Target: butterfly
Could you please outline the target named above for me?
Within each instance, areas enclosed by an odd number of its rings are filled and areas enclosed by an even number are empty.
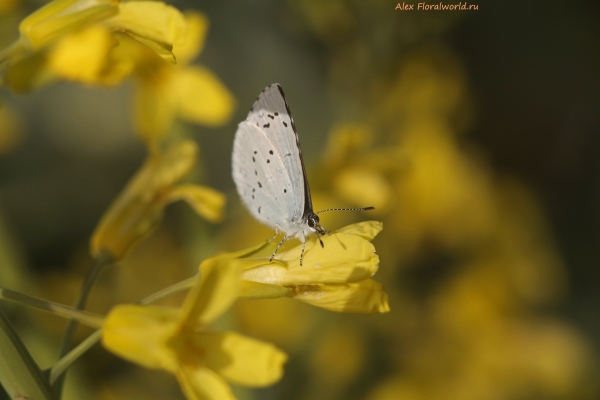
[[[306,237],[314,233],[318,236],[320,244],[324,247],[321,237],[329,232],[320,225],[318,213],[336,210],[373,210],[375,207],[353,208],[331,208],[314,213],[312,200],[296,127],[282,89],[280,85],[275,83],[268,86],[259,94],[246,119],[239,124],[235,135],[232,159],[232,174],[239,194],[245,206],[256,219],[276,231],[275,238],[279,232],[286,233],[271,257],[271,262],[283,243],[290,238],[300,238],[303,244],[300,259],[301,266],[306,243]]]

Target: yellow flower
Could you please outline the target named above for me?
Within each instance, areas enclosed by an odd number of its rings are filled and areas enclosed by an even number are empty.
[[[106,252],[114,260],[120,259],[133,244],[151,231],[161,218],[166,205],[177,200],[186,200],[198,214],[211,221],[220,221],[225,200],[223,193],[207,187],[189,184],[175,185],[179,180],[189,173],[195,163],[198,148],[192,141],[182,141],[172,146],[163,153],[152,153],[146,162],[117,198],[102,218],[91,239],[91,250],[94,257]]]
[[[185,36],[174,45],[173,52],[178,56],[178,66],[173,66],[164,62],[146,49],[139,52],[136,63],[137,67],[135,75],[137,84],[134,96],[135,110],[135,120],[137,131],[145,142],[152,148],[160,142],[176,117],[190,122],[211,126],[221,125],[229,119],[234,109],[234,98],[217,76],[209,70],[201,66],[189,64],[201,51],[208,28],[208,20],[201,13],[186,13],[188,28]]]
[[[165,60],[175,64],[175,57],[172,52],[173,44],[181,41],[187,30],[187,24],[182,13],[176,9],[161,2],[147,1],[134,1],[122,3],[116,0],[54,0],[25,18],[19,26],[20,38],[0,54],[0,62],[10,61],[6,74],[6,82],[13,90],[26,91],[51,81],[58,77],[80,81],[91,84],[104,84],[115,81],[112,51],[119,46],[119,36],[128,36],[148,47]],[[122,73],[121,80],[127,75]]]
[[[38,50],[61,36],[72,32],[90,23],[109,18],[119,12],[119,2],[115,0],[54,0],[39,9],[24,19],[19,26],[20,35],[19,44],[25,50]]]
[[[137,78],[134,96],[134,110],[136,130],[152,151],[156,150],[175,119],[179,117],[186,121],[212,126],[221,125],[229,119],[234,108],[234,98],[217,76],[205,67],[188,65],[202,50],[209,24],[205,16],[196,12],[183,14],[176,9],[161,2],[149,1],[135,1],[120,3],[115,0],[55,0],[27,17],[20,25],[21,38],[0,54],[0,62],[10,59],[5,78],[7,85],[16,91],[27,91],[58,79],[72,80],[89,85],[111,86],[119,84],[132,74]]]
[[[287,355],[272,345],[231,332],[213,332],[206,330],[205,326],[213,321],[233,304],[239,288],[240,278],[240,263],[227,257],[215,257],[203,262],[200,267],[201,278],[187,296],[181,310],[176,310],[152,306],[123,305],[115,307],[108,315],[103,328],[102,343],[110,351],[137,364],[153,369],[162,369],[174,374],[188,399],[234,399],[233,395],[225,380],[241,385],[257,387],[270,385],[281,378]]]
[[[324,248],[320,246],[316,238],[307,240],[302,266],[298,263],[302,245],[293,245],[288,242],[282,246],[273,262],[269,263],[269,259],[277,243],[271,242],[261,246],[249,249],[245,254],[240,251],[239,256],[246,258],[248,262],[242,273],[242,297],[251,298],[275,298],[285,295],[319,307],[338,312],[363,313],[383,313],[389,311],[387,295],[381,284],[369,278],[378,270],[379,260],[374,247],[370,242],[382,229],[382,223],[374,221],[368,221],[345,227],[323,238]]]
[[[372,147],[375,140],[374,132],[367,126],[362,124],[340,124],[331,131],[322,161],[317,169],[320,173],[314,176],[314,191],[316,196],[330,194],[337,196],[335,204],[344,203],[359,206],[369,205],[375,207],[374,213],[385,214],[394,205],[392,187],[389,177],[394,175],[402,168],[404,156],[398,148],[390,147],[377,149]],[[344,218],[340,214],[337,218]]]

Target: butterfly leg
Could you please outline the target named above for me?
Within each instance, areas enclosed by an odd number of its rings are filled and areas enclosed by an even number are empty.
[[[306,236],[305,238],[304,232],[302,235],[303,243],[300,258],[300,266],[302,266],[303,257],[305,250],[306,240]]]
[[[275,235],[271,238],[266,241],[269,242],[270,242],[274,240],[277,236],[279,232],[278,227],[276,224],[275,231]]]
[[[289,236],[286,235],[280,242],[275,250],[271,256],[269,262],[272,262],[273,259],[279,249],[288,238],[289,240]]]

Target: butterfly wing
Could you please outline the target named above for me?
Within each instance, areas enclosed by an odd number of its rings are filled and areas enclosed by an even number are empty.
[[[253,216],[261,222],[275,229],[286,232],[293,230],[294,222],[293,218],[297,216],[298,210],[297,198],[302,198],[304,192],[297,192],[284,162],[287,153],[282,153],[281,146],[281,141],[273,141],[271,136],[264,128],[260,128],[254,123],[244,121],[239,124],[234,141],[232,164],[233,176],[238,192],[244,203]]]
[[[298,137],[293,119],[280,84],[271,84],[261,92],[251,109],[246,120],[260,129],[274,146],[273,150],[274,154],[279,154],[289,178],[292,187],[293,197],[285,199],[291,212],[290,219],[298,222],[302,221],[305,209],[307,194],[309,199],[310,195],[306,190],[305,176],[300,146]]]

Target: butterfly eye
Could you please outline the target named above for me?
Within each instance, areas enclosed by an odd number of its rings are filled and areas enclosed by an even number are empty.
[[[306,222],[309,228],[310,228],[315,232],[322,235],[326,234],[327,232],[320,224],[320,222],[319,217],[315,214],[311,212],[307,217]]]

